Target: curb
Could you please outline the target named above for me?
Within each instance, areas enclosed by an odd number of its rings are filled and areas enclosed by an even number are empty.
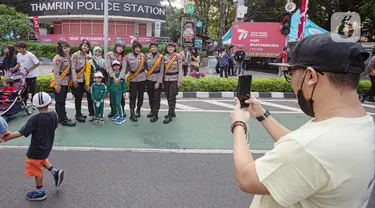
[[[177,98],[233,98],[238,94],[235,92],[179,92],[177,96]],[[286,98],[292,99],[297,98],[295,94],[291,92],[251,92],[252,95],[258,98],[277,98],[281,99]],[[67,98],[67,100],[71,100],[74,98],[73,97],[72,93],[68,93]],[[161,93],[161,98],[165,98],[166,97],[164,92]],[[144,98],[144,99],[148,99],[147,91],[146,93],[145,91]],[[54,93],[49,93],[52,98],[55,98]],[[129,97],[129,93],[127,91],[126,95],[128,99]],[[86,97],[85,94],[84,97]]]

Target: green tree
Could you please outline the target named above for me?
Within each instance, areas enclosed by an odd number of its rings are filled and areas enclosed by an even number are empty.
[[[0,32],[1,36],[8,34],[10,35],[13,31],[15,39],[18,35],[22,38],[25,39],[33,30],[33,26],[30,20],[26,14],[19,12],[18,13],[14,7],[10,7],[4,4],[0,4]]]
[[[182,17],[184,16],[183,9],[178,9],[168,6],[167,5],[166,18],[166,28],[170,37],[173,42],[178,42],[179,39],[181,35],[181,25]]]

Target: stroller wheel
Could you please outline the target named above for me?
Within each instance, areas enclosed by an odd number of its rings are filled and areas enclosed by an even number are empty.
[[[25,108],[25,112],[29,115],[33,114],[34,109],[33,106],[30,105]]]

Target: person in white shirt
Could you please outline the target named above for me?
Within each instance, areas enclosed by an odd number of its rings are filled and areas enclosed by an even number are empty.
[[[366,208],[374,186],[375,136],[374,120],[365,110],[358,99],[357,89],[361,74],[364,70],[364,62],[370,56],[361,45],[351,42],[336,42],[331,38],[338,34],[325,33],[306,37],[298,42],[291,57],[289,72],[291,76],[291,84],[301,110],[313,118],[297,130],[291,131],[278,122],[261,106],[261,102],[253,97],[245,102],[249,104],[247,111],[240,108],[238,98],[236,107],[231,114],[230,118],[234,135],[234,163],[238,186],[245,192],[255,195],[250,208],[276,208],[281,207],[304,208]],[[257,118],[275,141],[274,148],[268,152],[262,157],[256,160],[252,156],[246,141],[247,125],[250,115]]]
[[[28,98],[28,94],[29,92],[32,94],[32,98],[36,93],[36,84],[37,78],[39,75],[39,67],[40,63],[36,56],[32,53],[28,51],[27,50],[27,46],[25,42],[21,41],[18,41],[16,45],[18,52],[17,57],[17,61],[18,63],[16,67],[20,67],[20,71],[26,76],[27,87],[24,92],[22,96],[25,103],[26,105]]]
[[[180,55],[182,60],[182,64],[184,76],[186,76],[190,74],[189,70],[191,59],[191,55],[190,51],[189,51],[187,46],[184,46],[182,52],[181,50]]]

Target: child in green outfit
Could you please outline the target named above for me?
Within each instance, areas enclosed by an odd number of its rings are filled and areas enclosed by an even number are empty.
[[[107,91],[107,89],[104,83],[101,82],[103,78],[103,74],[100,72],[96,72],[95,75],[95,82],[91,87],[91,98],[93,102],[94,107],[95,117],[94,124],[100,124],[100,125],[104,124],[104,115],[103,117],[104,111],[104,101],[106,97]]]
[[[111,103],[112,105],[111,107],[114,111],[114,115],[111,120],[116,122],[115,123],[119,125],[125,122],[126,118],[124,117],[124,113],[121,104],[121,100],[122,96],[125,100],[126,96],[126,83],[125,79],[121,79],[120,83],[116,85],[114,81],[113,77],[109,77],[108,84],[108,90],[110,94]],[[118,60],[114,60],[116,61],[113,61],[112,66],[116,78],[120,77],[120,72],[121,64]]]

